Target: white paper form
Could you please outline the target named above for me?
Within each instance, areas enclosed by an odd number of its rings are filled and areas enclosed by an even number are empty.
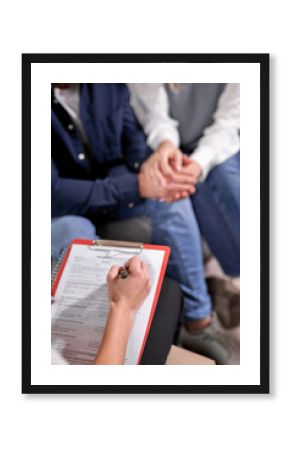
[[[106,282],[107,274],[113,264],[121,266],[131,257],[137,255],[148,264],[151,286],[151,290],[135,317],[134,323],[129,338],[125,360],[125,364],[137,364],[154,300],[156,290],[164,256],[164,251],[144,248],[140,254],[140,250],[133,248],[106,247],[74,244],[72,248],[54,297],[55,302],[52,308],[52,348],[58,351],[69,364],[92,364],[94,360],[103,335],[108,314],[109,305]]]

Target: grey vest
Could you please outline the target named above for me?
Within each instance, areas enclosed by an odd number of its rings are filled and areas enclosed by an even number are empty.
[[[198,141],[202,136],[204,129],[212,123],[213,119],[213,115],[217,107],[218,99],[226,85],[223,83],[193,83],[191,84],[185,83],[180,85],[181,89],[177,92],[172,92],[168,84],[166,84],[166,88],[168,95],[170,107],[170,116],[179,122],[179,132],[181,140],[181,148],[186,152],[192,152],[196,146]]]

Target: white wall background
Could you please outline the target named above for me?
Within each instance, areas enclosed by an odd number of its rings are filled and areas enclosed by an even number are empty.
[[[11,1],[1,8],[0,40],[1,44],[1,106],[0,110],[2,167],[1,174],[1,224],[2,280],[1,287],[2,313],[0,330],[1,354],[1,398],[0,407],[2,411],[0,442],[2,448],[56,449],[103,448],[179,448],[183,447],[213,449],[273,448],[278,439],[288,442],[289,355],[288,346],[289,298],[288,288],[289,218],[288,210],[289,134],[289,85],[290,73],[288,49],[288,16],[285,1],[259,3],[245,0],[242,5],[229,1],[212,2],[204,0],[196,5],[193,1],[163,2],[109,1],[100,3],[95,1],[45,2],[28,1]],[[271,219],[272,231],[271,258],[272,274],[271,295],[272,299],[271,316],[272,333],[271,346],[271,396],[265,396],[106,396],[21,396],[20,355],[21,323],[21,263],[20,258],[21,230],[21,54],[25,52],[193,52],[271,52],[271,148],[272,202]]]

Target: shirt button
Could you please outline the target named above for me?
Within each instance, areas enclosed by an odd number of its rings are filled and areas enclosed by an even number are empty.
[[[85,154],[84,153],[80,153],[78,156],[79,161],[80,160],[84,160],[85,158]]]
[[[73,124],[69,124],[68,126],[68,130],[73,130],[74,129],[74,125]]]
[[[133,208],[134,207],[134,203],[132,202],[131,201],[128,205],[129,208]]]
[[[135,168],[133,169],[139,169],[140,164],[137,162],[135,162],[133,167]]]

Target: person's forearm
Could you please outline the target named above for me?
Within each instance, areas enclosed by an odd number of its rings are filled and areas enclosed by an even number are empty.
[[[130,172],[124,165],[124,172],[117,174],[113,174],[104,179],[90,180],[85,180],[62,178],[56,175],[52,179],[52,217],[73,214],[78,215],[95,214],[99,208],[115,207],[121,205],[126,205],[130,203],[134,203],[140,200],[137,175]]]
[[[154,150],[156,150],[162,142],[168,140],[172,142],[175,146],[179,146],[178,122],[170,117],[169,110],[169,104],[166,90],[163,84],[157,83],[150,83],[140,84],[129,84],[130,96],[130,102],[139,121],[147,137],[147,144]]]
[[[124,364],[124,362],[127,346],[129,335],[133,324],[134,312],[124,305],[112,304],[109,314],[105,330],[100,348],[95,360],[95,364],[100,365],[118,365]]]
[[[239,149],[240,105],[239,84],[228,84],[225,89],[219,100],[217,109],[214,115],[214,120],[212,124],[204,130],[203,135],[199,141],[197,147],[190,158],[199,163],[203,170],[201,180],[204,180],[211,169],[217,165],[222,163],[227,159],[234,155]]]

